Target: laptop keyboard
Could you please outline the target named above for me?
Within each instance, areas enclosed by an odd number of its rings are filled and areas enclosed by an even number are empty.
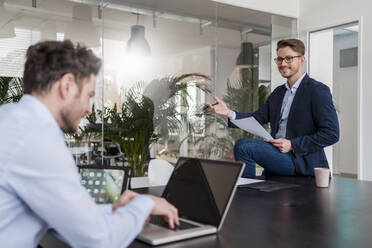
[[[199,227],[200,226],[195,225],[179,220],[180,224],[179,226],[175,226],[175,229],[171,229],[166,221],[165,222],[162,216],[152,216],[150,222],[151,223],[155,225],[157,225],[168,229],[177,231],[178,230],[185,230],[187,229]]]

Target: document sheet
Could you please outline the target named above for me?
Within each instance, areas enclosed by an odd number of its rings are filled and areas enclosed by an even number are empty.
[[[239,186],[241,185],[245,185],[259,182],[263,182],[264,180],[255,179],[245,178],[240,177],[237,182],[238,187]]]
[[[267,141],[274,138],[261,126],[261,124],[253,117],[248,117],[246,118],[234,120],[230,120],[231,122],[241,129],[246,131],[252,134],[262,138],[266,141]]]

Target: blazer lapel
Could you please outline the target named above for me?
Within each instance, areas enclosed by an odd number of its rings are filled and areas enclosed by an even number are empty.
[[[304,93],[306,92],[307,85],[308,79],[309,81],[309,76],[306,74],[301,83],[299,87],[296,92],[295,96],[292,103],[288,117],[287,126],[287,131],[291,124],[292,124],[293,120],[294,113],[296,110],[297,106],[299,106],[301,105],[301,101],[303,98]]]
[[[273,113],[273,117],[274,123],[273,121],[274,127],[272,127],[272,133],[276,133],[278,130],[280,117],[280,113],[284,97],[286,92],[286,88],[285,85],[282,85],[280,91],[279,91],[277,96],[274,101],[272,115]]]

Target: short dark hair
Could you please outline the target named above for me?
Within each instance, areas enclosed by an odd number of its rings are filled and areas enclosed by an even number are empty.
[[[87,48],[79,45],[75,46],[69,39],[62,42],[54,41],[48,41],[40,42],[29,47],[27,51],[23,80],[24,93],[31,93],[35,92],[40,93],[48,91],[55,82],[62,78],[65,74],[70,73],[74,75],[79,87],[81,87],[81,81],[86,78],[89,78],[92,74],[97,75],[101,66],[101,60],[95,56],[93,52]]]
[[[279,40],[277,43],[277,52],[280,48],[289,47],[294,51],[302,55],[305,55],[305,47],[304,43],[300,40],[296,39],[285,39],[283,40]]]

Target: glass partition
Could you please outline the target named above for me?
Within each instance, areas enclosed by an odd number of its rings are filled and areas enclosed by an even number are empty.
[[[0,77],[1,89],[0,104],[6,102],[17,101],[23,95],[22,86],[22,80],[26,51],[29,46],[43,40],[53,40],[62,41],[65,39],[69,39],[75,42],[91,48],[98,57],[102,58],[102,19],[98,18],[97,5],[82,4],[72,1],[59,1],[55,0],[45,1],[24,1],[16,0],[8,1],[0,0]],[[93,116],[89,116],[81,122],[79,131],[76,135],[66,134],[66,141],[69,146],[77,164],[86,164],[101,163],[102,125],[93,126],[89,126],[89,119],[96,118]],[[103,84],[101,75],[97,79],[96,97],[93,104],[96,109],[102,109],[103,101],[102,88]],[[87,131],[94,130],[94,132]]]
[[[253,112],[259,108],[264,102],[270,90],[270,82],[271,70],[270,66],[271,56],[270,50],[271,34],[271,18],[268,14],[232,6],[221,4],[216,4],[216,34],[217,44],[215,52],[213,78],[214,76],[213,94],[223,100],[230,109],[240,112]],[[235,141],[240,138],[253,136],[243,130],[227,128],[227,121],[225,117],[216,116],[212,114],[209,119],[210,120],[208,132],[205,138],[201,143],[203,150],[203,156],[207,158],[220,159],[233,159],[233,149]]]
[[[9,77],[19,83],[20,88],[26,49],[30,45],[42,40],[70,40],[89,46],[103,61],[103,67],[97,79],[96,95],[92,105],[93,113],[81,122],[79,132],[74,135],[65,135],[77,164],[97,164],[131,166],[135,176],[146,175],[148,161],[152,158],[161,158],[173,163],[181,156],[221,159],[233,159],[232,150],[236,139],[250,135],[243,131],[228,129],[226,118],[222,118],[203,108],[205,102],[213,102],[214,95],[225,101],[231,109],[243,112],[252,112],[262,104],[273,87],[271,82],[284,82],[274,77],[277,70],[272,60],[277,39],[293,35],[297,20],[204,0],[200,1],[164,0],[83,1],[65,0],[34,1],[34,7],[31,1],[11,0],[1,0],[0,6],[0,75],[3,82]]]

